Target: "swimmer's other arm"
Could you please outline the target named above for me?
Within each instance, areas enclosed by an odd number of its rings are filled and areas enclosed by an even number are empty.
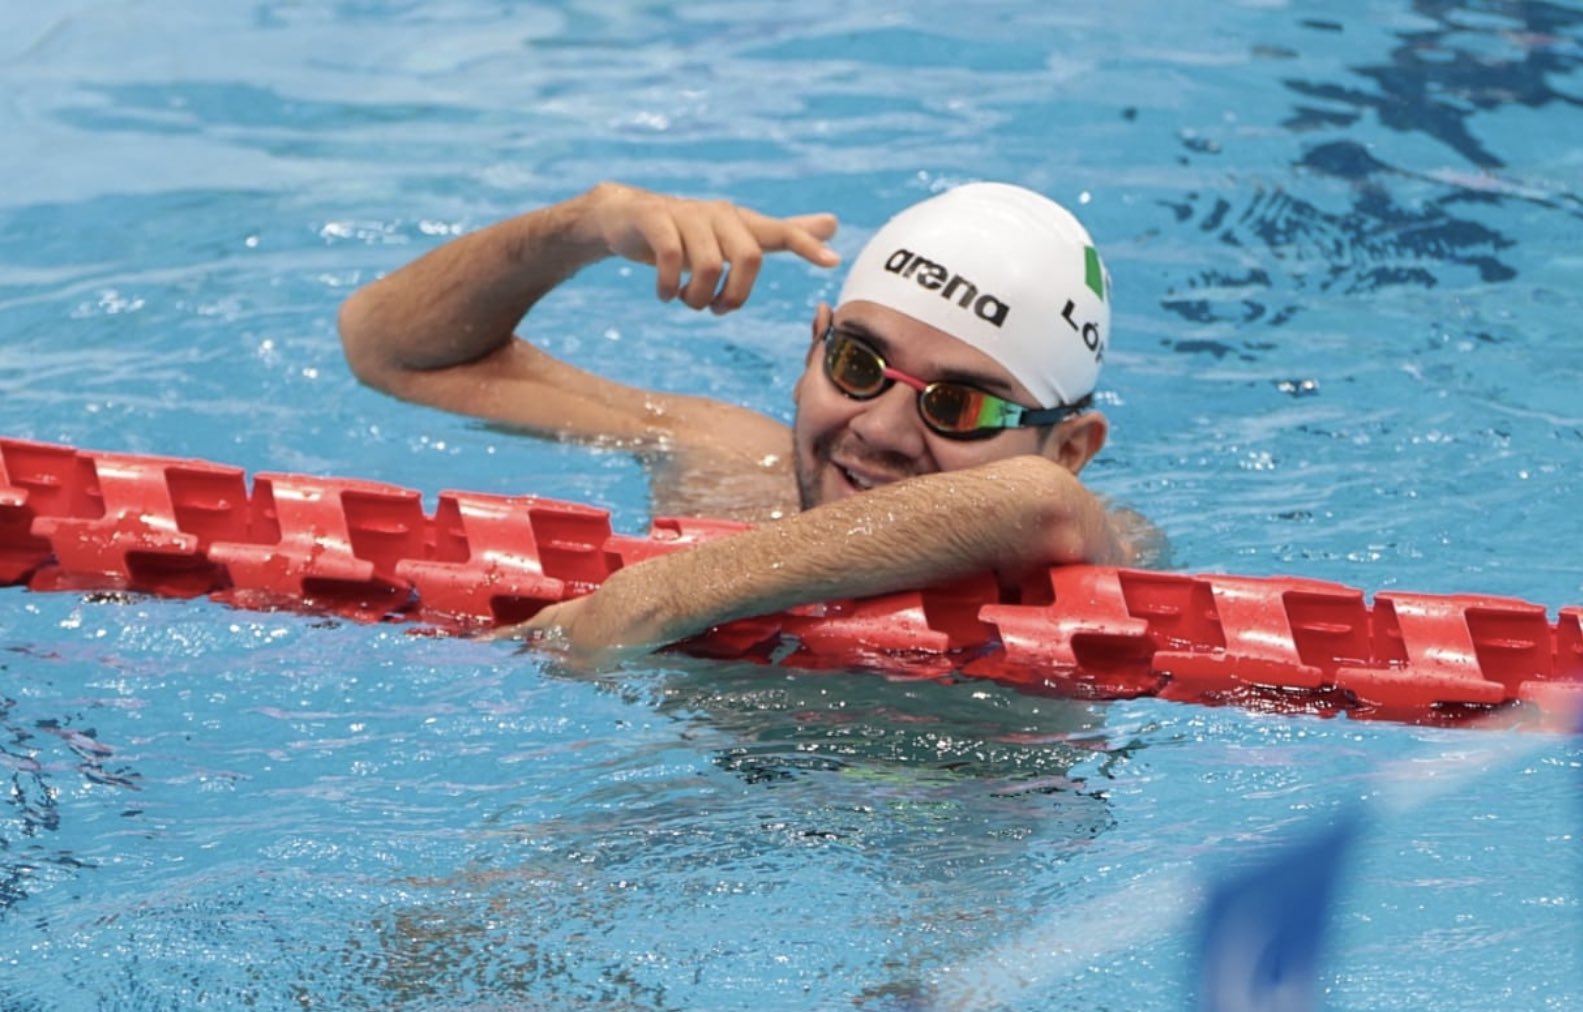
[[[339,322],[345,355],[353,372],[365,383],[399,398],[518,427],[541,436],[587,440],[619,440],[634,445],[705,442],[722,438],[722,409],[745,417],[751,413],[700,398],[636,390],[563,363],[513,334],[520,321],[541,298],[584,267],[614,255],[655,266],[658,298],[720,313],[737,309],[747,300],[765,253],[789,251],[820,267],[834,266],[840,258],[824,244],[838,227],[832,214],[774,218],[730,203],[670,197],[614,183],[603,183],[569,200],[514,217],[451,241],[355,292],[343,304]],[[762,434],[744,417],[755,438],[783,442],[783,428],[764,419]]]
[[[577,664],[608,664],[691,637],[732,619],[771,613],[809,602],[866,596],[929,585],[988,570],[1012,581],[1039,567],[1068,563],[1120,564],[1131,561],[1132,553],[1117,535],[1102,504],[1068,471],[1043,457],[1022,456],[957,471],[922,476],[873,489],[734,536],[651,559],[619,571],[588,596],[550,606],[527,622],[495,635],[539,635],[555,640]]]

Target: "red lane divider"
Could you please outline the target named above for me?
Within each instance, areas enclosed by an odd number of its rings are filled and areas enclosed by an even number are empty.
[[[1502,710],[1516,723],[1563,727],[1583,703],[1583,607],[1562,608],[1554,620],[1536,603],[1488,596],[1380,593],[1371,605],[1359,589],[1304,579],[1181,574],[1086,566],[1052,568],[1007,601],[989,576],[866,599],[827,602],[727,624],[677,647],[692,654],[813,668],[869,667],[902,677],[976,676],[1048,693],[1100,700],[1151,695],[1173,700],[1422,723],[1461,723]],[[242,470],[200,460],[81,451],[66,446],[0,438],[0,584],[46,590],[121,589],[179,597],[205,595],[242,607],[292,607],[341,614],[361,621],[414,620],[454,631],[520,622],[551,603],[587,593],[621,567],[744,529],[726,521],[661,518],[645,538],[613,533],[604,510],[537,497],[443,491],[431,516],[417,491],[371,481],[269,473],[255,476],[250,490]]]

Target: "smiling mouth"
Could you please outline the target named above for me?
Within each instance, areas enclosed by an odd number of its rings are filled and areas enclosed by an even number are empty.
[[[900,480],[904,476],[893,474],[880,474],[855,471],[843,465],[838,464],[833,465],[846,483],[858,491],[868,491]]]
[[[838,471],[848,484],[860,491],[866,491],[876,487],[877,483],[869,480],[845,468],[838,467]]]
[[[903,480],[926,469],[897,454],[867,452],[858,444],[844,442],[840,445],[829,446],[819,455],[823,464],[838,476],[842,485],[853,492],[864,492]]]

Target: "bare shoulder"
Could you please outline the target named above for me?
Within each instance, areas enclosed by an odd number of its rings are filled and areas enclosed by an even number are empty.
[[[698,517],[758,524],[782,520],[799,512],[795,484],[787,470],[773,463],[736,467],[721,459],[686,455],[668,455],[651,460],[652,511],[655,516]]]

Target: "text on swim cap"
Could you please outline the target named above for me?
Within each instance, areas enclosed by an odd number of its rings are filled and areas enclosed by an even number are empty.
[[[965,309],[970,309],[975,315],[998,328],[1002,326],[1009,312],[1008,305],[989,293],[981,294],[976,285],[942,265],[929,260],[906,249],[896,249],[883,264],[886,271],[915,281],[924,289],[939,291],[941,297]]]
[[[1077,307],[1074,300],[1068,299],[1062,313],[1062,317],[1071,327],[1075,331],[1079,333],[1086,348],[1094,355],[1096,362],[1102,362],[1104,354],[1104,345],[1098,324],[1091,321],[1086,321],[1080,324],[1072,317]]]

